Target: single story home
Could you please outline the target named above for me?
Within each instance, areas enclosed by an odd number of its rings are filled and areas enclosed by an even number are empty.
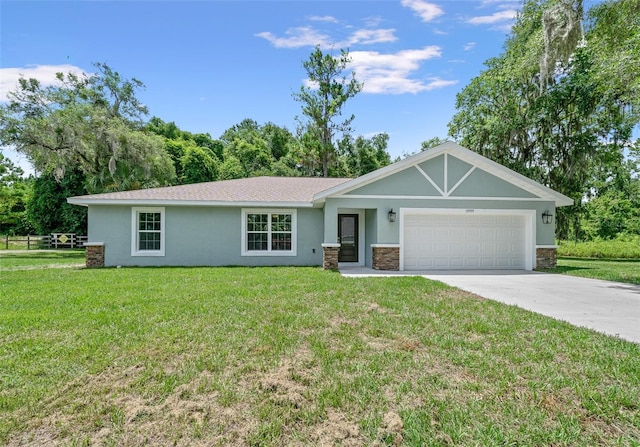
[[[331,270],[343,265],[366,266],[382,270],[534,269],[555,266],[556,256],[554,215],[556,207],[572,205],[571,199],[455,143],[448,142],[357,178],[297,178],[261,177],[71,197],[69,203],[88,207],[87,266],[215,266],[232,265],[255,266],[295,265],[304,266],[322,265]]]

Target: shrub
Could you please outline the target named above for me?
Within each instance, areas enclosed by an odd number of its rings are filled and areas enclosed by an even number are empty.
[[[598,238],[592,241],[584,242],[558,241],[559,246],[558,251],[558,256],[592,258],[625,259],[640,259],[640,235],[621,234],[614,239],[608,240],[604,240]]]

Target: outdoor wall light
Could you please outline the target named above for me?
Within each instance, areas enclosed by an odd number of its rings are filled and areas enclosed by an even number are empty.
[[[396,220],[396,214],[393,209],[390,209],[388,213],[388,218],[389,222],[395,222]]]
[[[552,221],[552,214],[548,211],[550,210],[546,210],[542,215],[542,220],[544,224],[550,224]]]

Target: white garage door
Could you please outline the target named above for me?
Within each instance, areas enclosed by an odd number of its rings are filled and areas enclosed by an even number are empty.
[[[405,270],[456,269],[527,269],[526,257],[527,253],[527,221],[529,217],[524,215],[458,214],[406,214],[404,218],[403,260]]]

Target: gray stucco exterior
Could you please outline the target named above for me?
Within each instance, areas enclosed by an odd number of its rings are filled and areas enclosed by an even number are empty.
[[[89,206],[89,242],[104,244],[104,266],[212,266],[235,265],[258,266],[292,265],[303,266],[326,265],[322,251],[339,249],[338,219],[341,214],[358,215],[358,265],[376,266],[376,247],[386,250],[384,256],[402,256],[404,218],[409,214],[438,214],[521,215],[526,220],[528,266],[536,268],[536,249],[555,250],[555,225],[543,224],[542,213],[555,214],[556,207],[570,205],[570,199],[453,143],[447,143],[356,179],[332,182],[328,188],[314,180],[315,191],[307,201],[287,200],[287,188],[295,189],[307,185],[304,179],[274,179],[284,190],[274,201],[244,201],[235,197],[254,197],[251,180],[242,180],[242,191],[235,191],[236,181],[228,181],[223,186],[231,188],[233,198],[215,196],[205,200],[198,196],[189,196],[183,186],[169,188],[167,195],[146,193],[111,194],[70,198],[69,203]],[[291,213],[294,217],[293,234],[295,249],[287,253],[248,253],[243,244],[247,243],[247,209],[276,210]],[[163,253],[147,254],[135,253],[135,207],[154,207],[163,211]],[[398,218],[392,223],[387,215],[392,208]],[[259,181],[262,189],[269,179],[263,179]],[[219,182],[214,182],[205,187],[217,187]]]
[[[309,231],[297,231],[297,256],[242,256],[241,245],[242,237],[241,224],[242,216],[241,207],[175,206],[165,206],[165,256],[132,256],[131,242],[132,238],[132,206],[90,205],[88,219],[89,223],[88,240],[104,242],[105,248],[105,266],[223,266],[236,265],[257,266],[288,265],[307,266],[322,264],[322,252],[323,218],[321,209],[307,208],[297,209],[297,226]]]

